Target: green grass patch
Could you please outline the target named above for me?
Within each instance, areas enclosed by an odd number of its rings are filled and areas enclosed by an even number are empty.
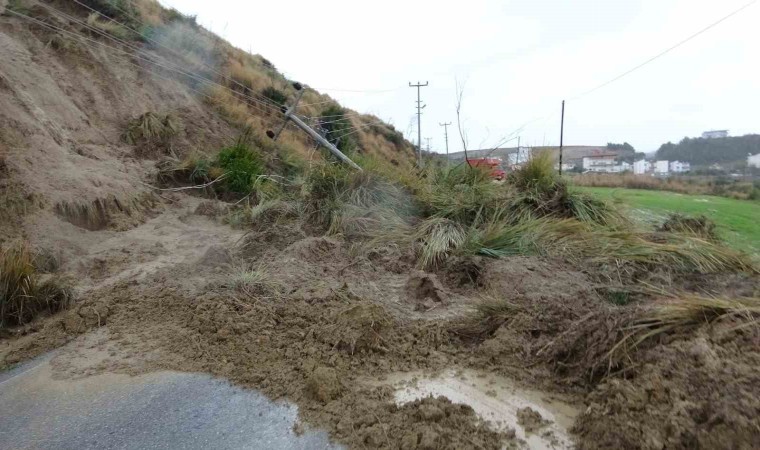
[[[760,204],[750,201],[703,195],[689,195],[663,191],[655,191],[635,189],[575,187],[579,191],[592,193],[602,198],[627,207],[629,215],[640,224],[660,226],[672,212],[694,216],[703,215],[716,223],[718,234],[729,246],[756,255],[760,254]]]

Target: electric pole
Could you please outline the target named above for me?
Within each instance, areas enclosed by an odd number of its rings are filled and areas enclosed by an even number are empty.
[[[425,138],[427,142],[427,151],[429,154],[431,150],[430,149],[430,142],[431,138],[430,137],[426,137],[428,138]]]
[[[519,165],[520,159],[521,148],[520,147],[521,136],[518,136],[517,155],[516,161],[516,165]]]
[[[561,177],[562,173],[563,153],[563,144],[564,124],[565,102],[565,100],[562,101],[561,125],[560,145],[559,152],[559,174]]]
[[[334,145],[317,132],[310,127],[295,114],[298,104],[306,90],[300,83],[295,82],[293,85],[298,92],[296,99],[292,106],[284,110],[285,120],[281,126],[276,132],[269,130],[266,133],[269,138],[276,141],[284,130],[287,125],[288,121],[292,122],[306,133],[317,142],[325,147],[343,162],[348,165],[360,171],[362,170],[360,167],[344,154]]]
[[[453,123],[449,122],[447,123],[439,123],[439,126],[443,126],[445,131],[446,154],[447,160],[447,166],[449,163],[449,155],[448,138],[447,127]]]
[[[420,88],[428,86],[427,80],[423,85],[418,80],[417,84],[413,84],[409,81],[409,87],[417,87],[417,105],[418,127],[418,138],[417,142],[418,146],[418,155],[419,159],[418,163],[419,167],[422,167],[422,158],[421,135],[421,110],[427,105],[422,105],[420,94]]]

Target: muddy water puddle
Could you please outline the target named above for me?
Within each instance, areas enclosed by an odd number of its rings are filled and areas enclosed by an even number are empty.
[[[510,379],[479,371],[451,369],[434,375],[417,372],[398,373],[389,375],[382,380],[366,380],[373,385],[390,385],[395,388],[395,399],[398,404],[404,404],[421,398],[443,396],[455,403],[467,404],[483,419],[488,421],[493,428],[501,430],[514,429],[516,437],[524,442],[524,447],[535,449],[565,449],[574,447],[568,432],[579,412],[577,408],[559,397],[542,392],[519,387]]]

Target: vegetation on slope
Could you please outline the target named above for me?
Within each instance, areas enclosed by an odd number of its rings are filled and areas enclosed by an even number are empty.
[[[34,254],[27,243],[21,242],[0,250],[0,328],[27,324],[39,315],[45,313],[51,314],[66,309],[71,303],[73,295],[71,289],[66,281],[56,276],[41,277],[34,263]]]
[[[238,185],[236,195],[248,199],[234,213],[237,223],[256,225],[257,221],[273,219],[269,214],[296,216],[330,234],[341,234],[364,239],[370,247],[391,244],[414,249],[419,267],[434,267],[443,264],[450,256],[479,254],[492,257],[531,254],[560,256],[570,260],[595,264],[621,264],[674,271],[709,273],[728,271],[756,272],[756,268],[748,257],[702,236],[680,230],[638,231],[611,205],[592,195],[568,188],[565,181],[556,175],[551,157],[545,154],[536,157],[502,183],[496,183],[484,171],[464,165],[451,167],[431,165],[421,172],[409,165],[396,166],[375,158],[362,157],[357,160],[365,168],[360,173],[340,164],[323,163],[297,168],[289,175],[269,184],[245,183]],[[265,178],[282,177],[265,164]],[[185,175],[197,172],[198,162],[193,169],[181,162]],[[222,173],[231,173],[216,162]],[[239,192],[245,184],[248,192]]]
[[[30,25],[50,35],[51,47],[62,50],[91,48],[113,54],[115,58],[123,58],[122,49],[133,53],[147,70],[182,82],[232,124],[241,128],[251,126],[260,133],[279,127],[284,119],[281,113],[282,106],[292,104],[298,94],[292,82],[279,72],[270,61],[259,55],[250,54],[237,48],[198,25],[194,18],[163,7],[156,0],[86,0],[65,8],[55,4],[39,3],[34,0],[15,0],[8,13],[28,16]],[[339,146],[392,159],[404,159],[413,157],[413,148],[393,128],[373,116],[360,114],[342,108],[331,98],[307,87],[297,112],[313,126],[318,126],[318,118],[336,109],[344,116],[330,119],[336,136],[351,132],[349,136],[341,138]],[[310,138],[299,130],[287,128],[279,139],[306,159],[315,147]],[[133,136],[128,133],[125,137],[130,142]],[[139,128],[147,123],[143,120]]]

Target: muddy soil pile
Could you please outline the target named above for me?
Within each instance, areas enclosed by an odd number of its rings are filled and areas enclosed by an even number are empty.
[[[403,252],[393,249],[356,254],[349,243],[338,237],[308,236],[295,222],[278,225],[269,232],[213,239],[217,244],[192,249],[182,243],[136,260],[116,258],[127,241],[102,244],[97,257],[119,264],[106,264],[76,308],[63,315],[29,326],[24,335],[3,343],[3,365],[11,364],[60,345],[76,335],[101,327],[110,353],[87,373],[104,371],[134,373],[163,369],[207,372],[262,391],[273,398],[286,398],[298,403],[304,427],[325,427],[336,440],[352,447],[429,448],[498,448],[504,445],[522,445],[509,431],[498,433],[467,407],[436,398],[402,406],[395,405],[391,388],[365,385],[360,379],[403,371],[468,367],[505,374],[527,386],[569,394],[587,406],[574,427],[580,448],[744,447],[758,439],[758,329],[723,323],[669,336],[629,354],[626,361],[612,361],[605,356],[624,334],[624,325],[653,298],[619,306],[603,296],[593,278],[558,261],[529,257],[458,261],[436,273],[412,270]],[[196,224],[210,235],[232,231],[198,211],[198,200],[187,200],[183,209],[171,210],[130,232],[137,238],[160,223]],[[499,313],[485,316],[471,310],[486,297],[502,299]],[[259,240],[274,233],[282,236],[273,249]],[[530,426],[540,426],[527,412],[523,420]],[[462,266],[469,266],[467,281],[460,278]],[[258,270],[257,278],[240,275]],[[744,280],[745,290],[757,282]]]

